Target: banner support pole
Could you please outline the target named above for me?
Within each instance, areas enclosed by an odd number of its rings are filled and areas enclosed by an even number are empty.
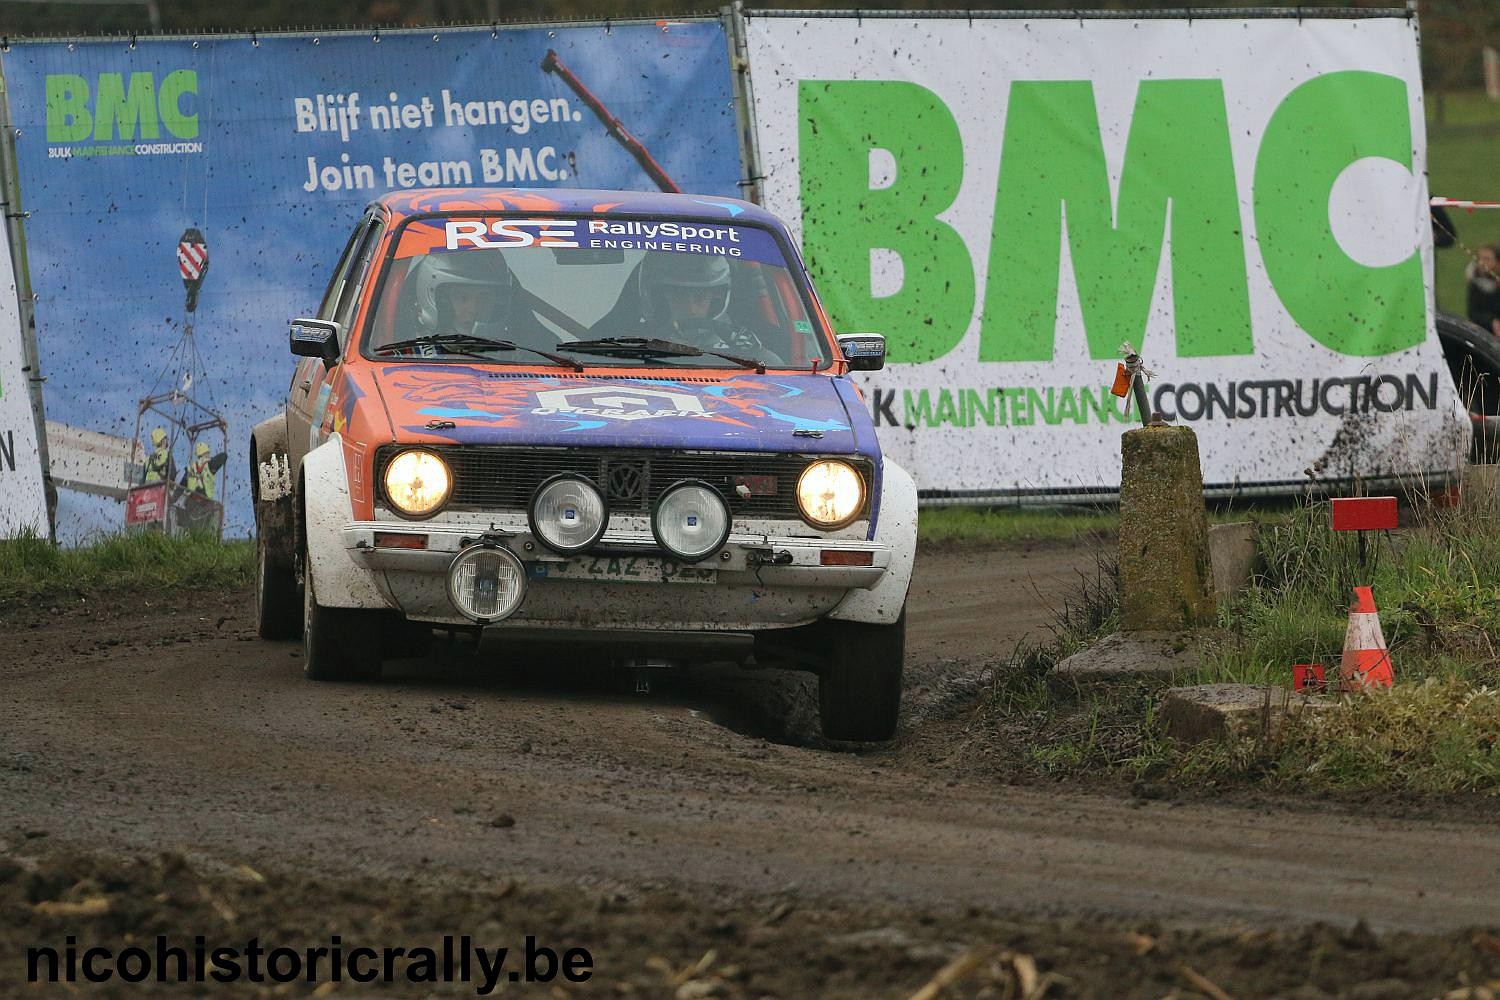
[[[743,175],[740,184],[742,198],[756,204],[763,204],[761,162],[754,108],[754,97],[743,1],[736,0],[722,11],[729,27],[731,77],[740,139],[740,153]]]
[[[16,131],[12,122],[8,87],[2,62],[0,64],[0,203],[4,213],[6,238],[10,245],[20,320],[23,355],[23,370],[27,378],[48,517],[48,539],[56,542],[56,494],[51,475],[42,387],[44,382],[36,336],[34,300],[29,270],[24,227],[25,213],[21,210],[19,166],[15,148]]]

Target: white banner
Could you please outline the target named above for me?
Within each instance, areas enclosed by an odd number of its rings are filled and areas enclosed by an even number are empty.
[[[0,233],[0,538],[10,538],[28,530],[47,538],[48,524],[42,470],[31,401],[24,370],[22,333],[12,259],[8,242]]]
[[[1324,478],[1450,471],[1468,442],[1468,426],[1433,330],[1425,138],[1415,22],[1406,18],[1194,20],[788,18],[755,13],[746,20],[766,206],[794,223],[836,330],[885,335],[891,365],[862,381],[885,450],[913,470],[923,490],[1042,494],[1115,488],[1119,481],[1119,434],[1139,421],[1131,404],[1109,394],[1123,342],[1138,348],[1157,375],[1149,386],[1152,408],[1198,432],[1205,482],[1220,487],[1305,483],[1307,469]]]

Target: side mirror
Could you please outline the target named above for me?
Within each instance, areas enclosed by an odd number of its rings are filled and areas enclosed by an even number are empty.
[[[837,336],[838,343],[851,371],[881,371],[885,366],[886,346],[884,336],[873,334]]]
[[[289,336],[291,353],[300,356],[320,358],[330,367],[338,361],[340,356],[339,325],[335,322],[312,319],[300,318],[292,321]]]

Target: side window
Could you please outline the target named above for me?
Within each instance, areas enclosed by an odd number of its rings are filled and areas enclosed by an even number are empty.
[[[372,262],[379,246],[384,229],[383,222],[377,218],[371,222],[359,244],[359,249],[343,286],[333,317],[343,331],[346,344],[351,332],[350,325],[354,319],[367,282],[373,271]]]
[[[368,228],[371,220],[366,216],[355,229],[344,249],[316,314],[317,319],[328,320],[333,318],[333,314],[356,256],[356,252],[361,243],[361,237]]]

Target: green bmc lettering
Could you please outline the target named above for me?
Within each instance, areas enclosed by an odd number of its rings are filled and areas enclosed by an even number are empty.
[[[888,356],[901,361],[927,361],[944,355],[961,341],[973,315],[975,284],[968,251],[956,230],[935,217],[953,204],[963,178],[962,140],[951,112],[932,92],[911,83],[866,81],[808,82],[800,86],[800,140],[804,237],[807,248],[817,248],[810,265],[819,283],[836,288],[832,275],[849,288],[846,329],[886,331]],[[870,249],[892,249],[903,260],[903,283],[898,294],[877,298],[870,285]],[[890,150],[899,174],[892,185],[872,191],[868,185],[870,149]]]
[[[980,361],[1046,362],[1053,357],[1059,285],[1065,240],[1092,357],[1115,358],[1122,340],[1140,345],[1165,255],[1170,274],[1179,357],[1253,354],[1245,240],[1222,86],[1218,80],[1145,80],[1138,89],[1117,190],[1112,193],[1092,86],[1088,81],[1015,82],[1010,93],[1000,157],[986,285],[978,302],[969,250],[941,215],[952,207],[964,174],[964,144],[949,110],[933,92],[907,82],[803,81],[800,88],[800,167],[805,245],[839,329],[886,333],[892,362],[920,362],[944,356],[957,344],[980,306]],[[1405,83],[1380,74],[1347,72],[1320,76],[1291,92],[1273,114],[1257,157],[1253,203],[1261,253],[1272,285],[1291,316],[1319,342],[1350,356],[1382,354],[1412,346],[1425,337],[1423,280],[1417,255],[1389,268],[1369,268],[1349,258],[1332,237],[1327,208],[1332,185],[1344,168],[1364,157],[1384,157],[1412,169]],[[876,298],[869,285],[871,250],[893,251],[902,260],[904,283],[894,294]],[[895,181],[879,191],[868,188],[870,150],[883,149],[896,164]]]
[[[157,84],[154,73],[133,71],[128,78],[119,73],[101,73],[92,92],[86,77],[72,74],[49,74],[46,78],[47,141],[62,143],[160,138],[162,127],[177,139],[193,139],[199,135],[198,115],[183,112],[183,97],[197,94],[197,73],[192,70],[178,70],[168,74]]]

